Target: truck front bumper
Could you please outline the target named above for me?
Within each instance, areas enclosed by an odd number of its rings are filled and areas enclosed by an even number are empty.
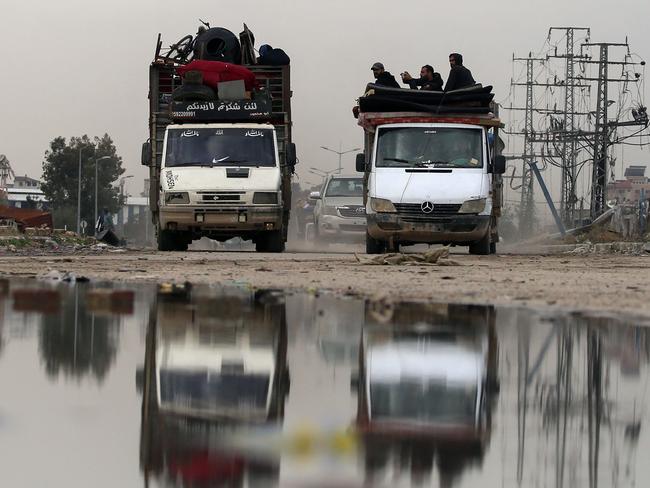
[[[414,222],[405,220],[395,213],[367,214],[368,234],[375,239],[386,241],[395,240],[401,242],[440,244],[449,243],[469,243],[482,239],[488,230],[490,219],[490,215],[466,215],[460,214],[449,216],[428,218],[426,222]]]
[[[252,231],[277,230],[282,228],[283,216],[283,209],[281,205],[270,206],[250,206],[224,207],[219,208],[198,206],[164,206],[160,208],[159,218],[161,229],[185,231]]]

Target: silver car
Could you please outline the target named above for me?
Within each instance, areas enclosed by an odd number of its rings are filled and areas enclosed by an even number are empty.
[[[365,208],[363,204],[363,178],[356,176],[331,175],[326,179],[321,192],[314,192],[309,196],[316,201],[314,212],[314,220],[316,233],[319,240],[334,241],[342,241],[361,240],[365,238],[366,226]]]

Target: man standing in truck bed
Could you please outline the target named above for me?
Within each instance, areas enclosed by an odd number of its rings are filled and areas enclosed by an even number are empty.
[[[451,68],[447,82],[444,91],[446,92],[472,86],[476,84],[470,70],[463,66],[463,58],[461,54],[455,53],[449,54],[449,61]]]

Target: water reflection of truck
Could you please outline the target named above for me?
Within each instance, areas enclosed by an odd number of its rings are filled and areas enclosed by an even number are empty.
[[[141,439],[141,465],[146,477],[171,480],[182,478],[185,486],[205,486],[227,481],[231,487],[243,484],[244,479],[262,479],[273,484],[279,473],[277,460],[255,458],[223,443],[222,435],[247,427],[282,422],[289,381],[286,357],[287,340],[284,305],[269,297],[249,297],[243,294],[177,300],[160,294],[147,333],[143,383],[143,397]]]
[[[360,345],[359,364],[357,425],[365,440],[366,468],[370,474],[387,464],[391,454],[402,461],[410,460],[415,471],[433,460],[433,451],[437,452],[441,478],[446,469],[450,475],[460,466],[472,461],[481,460],[491,435],[491,411],[497,389],[496,367],[498,351],[492,309],[484,307],[452,306],[437,307],[429,304],[406,304],[390,311],[389,319],[382,315],[373,323],[374,310],[369,310]]]
[[[163,251],[186,250],[189,243],[202,237],[224,241],[236,237],[254,241],[258,251],[281,252],[285,248],[291,203],[291,179],[296,161],[295,148],[291,139],[290,66],[267,66],[248,64],[244,67],[254,76],[257,87],[241,85],[240,95],[224,96],[220,84],[218,99],[193,101],[186,97],[176,101],[175,94],[187,78],[184,66],[161,55],[161,39],[149,71],[149,98],[150,102],[149,141],[143,145],[142,163],[150,168],[150,206],[154,223],[157,229],[158,249]],[[210,29],[201,36],[211,39],[206,48],[219,50],[219,41],[239,43],[233,35],[224,29]],[[229,69],[227,63],[245,73],[238,60],[226,60],[225,69]]]
[[[381,88],[371,85],[373,95],[360,98],[361,113],[357,116],[365,134],[365,151],[357,157],[357,171],[364,173],[366,183],[364,196],[368,225],[366,244],[368,254],[399,250],[399,246],[417,243],[465,245],[473,255],[495,253],[498,240],[498,219],[501,213],[502,175],[505,170],[505,160],[489,141],[498,139],[498,129],[502,123],[485,107],[457,107],[453,110],[441,106],[456,97],[460,103],[463,97],[480,98],[482,103],[491,98],[492,94],[479,92],[462,95],[445,94],[437,101],[435,93]],[[413,106],[424,107],[415,112]],[[403,100],[405,96],[415,100]]]

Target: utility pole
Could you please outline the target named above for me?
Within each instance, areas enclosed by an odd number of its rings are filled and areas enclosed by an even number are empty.
[[[562,146],[561,157],[562,165],[560,215],[565,225],[572,227],[575,219],[575,206],[578,200],[576,190],[576,164],[577,160],[576,139],[572,137],[565,137],[575,131],[575,116],[580,114],[575,113],[575,90],[576,86],[575,65],[580,59],[588,59],[588,56],[575,54],[575,34],[579,31],[585,31],[588,39],[590,35],[590,28],[570,27],[550,27],[548,35],[549,40],[554,31],[564,31],[566,36],[566,50],[564,55],[558,55],[556,51],[553,55],[546,56],[550,58],[564,58],[566,62],[565,79],[565,94],[562,131],[561,138]]]

